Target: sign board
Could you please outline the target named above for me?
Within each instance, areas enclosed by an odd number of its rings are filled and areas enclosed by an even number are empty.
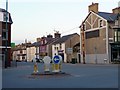
[[[46,64],[50,64],[51,60],[52,59],[48,56],[45,56],[43,59],[44,63]]]
[[[60,63],[60,59],[59,55],[55,55],[57,56],[54,56],[53,61],[55,64],[59,64]]]
[[[49,56],[45,56],[43,59],[44,63],[44,70],[45,72],[49,72],[50,70],[49,71],[51,59]]]
[[[72,54],[73,52],[73,48],[67,48],[67,54]]]

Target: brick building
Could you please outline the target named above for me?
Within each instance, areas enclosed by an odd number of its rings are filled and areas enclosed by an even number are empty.
[[[1,9],[0,7],[0,57],[2,57],[2,59],[1,59],[3,63],[3,68],[4,66],[9,67],[10,66],[11,56],[11,26],[13,22],[11,16],[9,12],[7,12],[7,20],[6,19],[6,10],[5,9]],[[5,56],[7,52],[7,60],[5,60]],[[7,26],[7,31],[6,29]],[[5,22],[7,21],[7,23]]]

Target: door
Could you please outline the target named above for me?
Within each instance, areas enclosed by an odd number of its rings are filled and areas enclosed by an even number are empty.
[[[77,62],[80,63],[81,63],[81,56],[79,52],[77,55]]]

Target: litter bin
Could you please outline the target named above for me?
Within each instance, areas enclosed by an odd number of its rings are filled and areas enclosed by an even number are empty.
[[[72,58],[72,64],[75,64],[76,62],[76,58]]]

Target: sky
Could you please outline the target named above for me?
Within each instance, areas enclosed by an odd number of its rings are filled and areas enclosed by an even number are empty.
[[[46,35],[50,34],[54,35],[55,30],[60,32],[62,36],[74,33],[78,33],[78,35],[80,31],[79,27],[81,23],[86,17],[88,14],[88,6],[92,4],[92,2],[97,3],[99,3],[99,11],[106,12],[112,12],[112,9],[118,6],[118,4],[119,0],[8,0],[8,10],[11,14],[11,15],[13,22],[11,30],[12,30],[11,35],[11,41],[17,44],[24,43],[26,38],[27,40],[28,41],[35,42],[38,37],[46,36]],[[7,0],[0,0],[0,8],[4,8],[5,10],[5,1]]]

